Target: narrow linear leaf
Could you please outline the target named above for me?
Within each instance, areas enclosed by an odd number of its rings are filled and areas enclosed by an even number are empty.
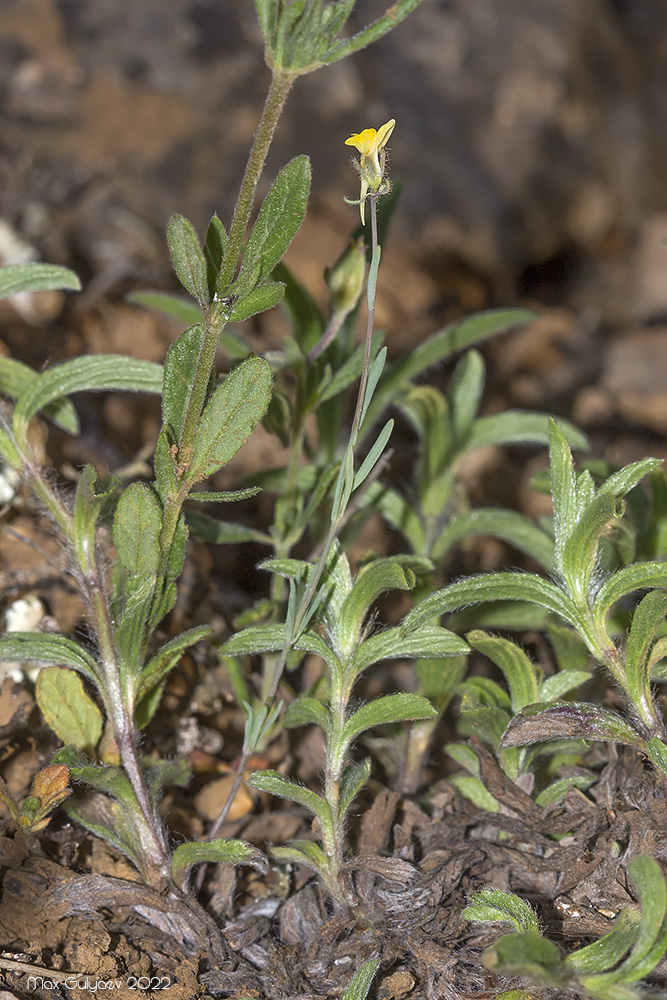
[[[218,520],[196,511],[185,510],[185,521],[191,533],[197,537],[214,544],[236,544],[244,542],[255,542],[266,545],[271,544],[272,540],[268,535],[247,525]]]
[[[85,676],[95,684],[98,684],[99,667],[93,656],[80,645],[64,636],[50,633],[12,632],[0,638],[0,661],[15,661],[53,665],[63,665],[72,668]]]
[[[433,718],[437,716],[437,711],[426,698],[416,694],[398,693],[377,698],[373,701],[363,705],[348,718],[343,727],[341,741],[348,745],[361,733],[375,726],[399,722]]]
[[[179,295],[151,290],[135,290],[126,296],[127,300],[133,304],[158,311],[188,326],[202,322],[202,310],[189,299]]]
[[[12,399],[16,399],[39,374],[23,363],[8,357],[0,357],[0,393]],[[71,433],[77,433],[79,429],[79,422],[77,414],[71,402],[66,399],[57,399],[44,408],[45,415],[60,427]]]
[[[14,433],[19,441],[24,441],[28,422],[35,414],[55,400],[77,391],[139,391],[160,394],[162,387],[162,366],[145,360],[118,355],[91,355],[77,358],[57,365],[35,378],[18,399],[13,419]]]
[[[55,265],[43,263],[11,264],[0,268],[0,299],[27,291],[60,290],[79,291],[81,287],[80,281],[77,275],[69,269]]]
[[[372,447],[356,473],[353,480],[352,489],[354,491],[365,481],[370,474],[382,455],[393,430],[394,423],[393,419],[387,422],[378,436]]]
[[[330,831],[332,823],[330,806],[324,799],[309,789],[293,782],[272,770],[254,772],[246,782],[249,786],[272,795],[287,799],[301,805],[307,809],[320,820],[323,830]]]
[[[454,633],[438,626],[423,626],[404,636],[398,626],[370,636],[362,642],[355,652],[353,665],[355,673],[359,673],[371,665],[385,659],[401,659],[406,658],[415,659],[425,657],[446,657],[466,655],[470,650],[466,642]],[[444,673],[449,667],[442,663],[441,669]]]
[[[527,705],[535,703],[538,699],[538,688],[535,668],[526,653],[510,640],[492,636],[480,630],[476,630],[466,635],[466,640],[471,646],[490,658],[502,671],[510,691],[512,710],[516,713]]]
[[[503,572],[476,576],[462,580],[432,594],[408,613],[400,627],[404,635],[438,615],[456,610],[467,605],[492,601],[515,601],[532,602],[553,612],[571,623],[577,623],[577,611],[568,595],[554,584],[530,573]]]

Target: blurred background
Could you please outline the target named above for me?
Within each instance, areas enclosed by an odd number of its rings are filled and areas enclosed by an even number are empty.
[[[392,176],[402,184],[402,195],[381,270],[379,320],[389,331],[390,351],[402,352],[452,318],[493,306],[523,304],[539,311],[540,321],[486,346],[490,367],[487,406],[543,408],[572,418],[590,434],[596,451],[619,463],[650,453],[667,456],[667,6],[663,0],[427,0],[396,30],[362,54],[298,80],[270,156],[264,187],[287,159],[301,152],[311,156],[314,181],[308,218],[287,259],[301,280],[326,304],[323,269],[337,258],[358,217],[342,196],[356,197],[358,184],[344,140],[352,132],[396,118],[391,154]],[[159,360],[177,331],[172,325],[123,302],[132,288],[176,289],[163,238],[169,214],[184,213],[203,231],[214,210],[227,224],[268,82],[252,1],[241,0],[0,0],[0,256],[5,262],[32,257],[73,266],[86,290],[65,305],[56,299],[0,312],[0,339],[10,352],[37,365],[82,351],[121,350]],[[116,461],[133,453],[125,401],[105,403]],[[258,349],[281,336],[280,320],[269,315],[255,322]],[[383,0],[359,0],[352,23],[359,28],[385,9]]]

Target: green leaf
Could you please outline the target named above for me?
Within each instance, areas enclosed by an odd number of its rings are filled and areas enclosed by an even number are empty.
[[[42,263],[8,265],[0,268],[0,299],[27,291],[58,290],[79,291],[81,287],[80,281],[76,274],[70,270],[60,266]]]
[[[477,776],[471,775],[457,775],[450,777],[450,782],[460,795],[472,803],[478,808],[490,813],[497,813],[500,809],[500,805],[497,799],[491,794],[483,783]]]
[[[514,974],[527,976],[540,982],[544,982],[551,986],[557,986],[564,978],[556,972],[560,962],[560,952],[554,944],[533,932],[517,932],[501,936],[483,955],[484,964],[497,974]]]
[[[162,366],[151,362],[119,355],[90,355],[77,358],[57,365],[35,378],[19,397],[14,414],[13,425],[15,436],[19,442],[25,441],[27,425],[31,418],[55,400],[74,392],[83,391],[104,391],[113,390],[140,391],[160,394],[162,385]]]
[[[206,259],[195,230],[191,222],[182,215],[175,214],[170,217],[167,228],[167,238],[175,272],[181,283],[185,288],[198,302],[202,306],[208,306],[212,298],[209,290]]]
[[[194,379],[198,361],[202,351],[205,335],[204,326],[200,322],[183,332],[170,347],[165,360],[164,367],[162,393],[162,411],[164,423],[170,428],[174,443],[178,443],[181,437],[183,425],[194,386]]]
[[[291,841],[290,847],[272,847],[270,854],[278,861],[288,864],[298,864],[303,865],[321,874],[327,870],[328,864],[326,856],[322,850],[316,843],[306,840]]]
[[[481,535],[487,535],[504,541],[535,559],[546,571],[552,571],[554,564],[554,541],[548,534],[523,515],[515,511],[491,508],[479,508],[464,513],[451,519],[443,531],[438,537],[431,554],[434,560],[440,559],[454,545],[468,538]]]
[[[536,796],[535,801],[540,808],[544,808],[555,803],[560,803],[565,797],[571,788],[575,788],[583,791],[596,781],[595,776],[577,775],[568,777],[556,780],[545,788]]]
[[[304,725],[315,724],[319,726],[326,732],[330,732],[330,718],[328,710],[320,701],[313,697],[304,695],[296,699],[288,708],[283,719],[284,726],[289,729]]]
[[[626,649],[625,668],[629,692],[634,703],[644,719],[646,713],[653,714],[650,678],[651,661],[650,654],[657,628],[667,613],[667,593],[660,591],[651,591],[641,601],[634,614],[628,636]]]
[[[152,657],[146,665],[141,674],[136,694],[137,702],[146,696],[167,677],[169,673],[178,663],[184,650],[210,635],[212,631],[211,626],[199,626],[187,630],[163,645]]]
[[[386,363],[387,351],[387,347],[382,347],[370,365],[365,390],[361,418],[362,423],[367,412]],[[372,266],[368,277],[369,284],[374,272]],[[370,283],[368,288],[369,302],[370,300]],[[375,249],[379,252],[379,246]]]
[[[332,826],[331,809],[326,800],[307,788],[289,780],[273,770],[253,772],[246,782],[249,786],[272,795],[287,799],[305,807],[319,819],[325,837],[330,833]]]
[[[560,548],[559,566],[572,594],[583,599],[588,595],[589,586],[596,566],[596,559],[600,538],[610,521],[623,516],[625,506],[623,501],[608,494],[600,494],[591,501],[581,513],[576,524]]]
[[[285,624],[270,624],[249,627],[231,637],[221,648],[221,652],[227,655],[255,654],[260,652],[277,651],[282,650],[286,642],[287,635]],[[305,630],[293,644],[293,648],[309,652],[319,656],[335,671],[342,669],[339,661],[335,653],[321,637],[315,633]]]
[[[198,426],[193,447],[189,476],[193,482],[211,475],[229,462],[245,442],[266,411],[270,399],[271,385],[271,372],[268,363],[262,358],[252,357],[235,367],[214,392],[203,413]]]
[[[370,776],[371,770],[371,759],[366,757],[363,761],[351,764],[344,768],[340,784],[339,795],[339,813],[344,818],[353,801]]]
[[[52,666],[42,669],[37,678],[35,696],[41,712],[46,722],[56,735],[65,743],[70,743],[82,749],[86,752],[93,753],[101,737],[103,726],[102,714],[97,706],[85,691],[78,673],[63,667]]]
[[[533,574],[514,572],[502,572],[471,577],[450,585],[432,594],[410,611],[401,625],[401,631],[406,634],[438,615],[458,609],[470,604],[492,601],[528,601],[543,607],[570,622],[576,623],[578,618],[577,610],[568,595],[557,586]]]
[[[469,648],[463,640],[452,632],[439,626],[425,625],[404,636],[399,627],[390,628],[370,636],[361,643],[354,654],[353,667],[355,673],[360,673],[371,665],[385,659],[390,659],[461,656],[469,653]],[[448,665],[442,663],[441,668],[443,673],[448,669]]]
[[[201,323],[202,319],[201,309],[190,300],[180,295],[150,290],[138,290],[129,293],[126,298],[131,303],[158,311],[188,326]]]
[[[214,544],[234,544],[253,541],[262,544],[272,544],[270,536],[250,526],[231,522],[221,521],[196,511],[185,510],[185,520],[192,534]],[[198,500],[200,495],[196,494]]]
[[[395,723],[399,722],[433,718],[438,714],[429,701],[420,695],[404,693],[398,693],[377,698],[356,710],[346,721],[342,730],[341,739],[347,746],[361,733],[375,726]]]
[[[392,432],[394,425],[394,420],[388,420],[359,468],[355,474],[352,485],[352,491],[356,490],[368,477],[381,457],[384,451]]]
[[[189,842],[178,845],[172,854],[171,863],[172,876],[177,885],[185,891],[190,870],[195,865],[209,862],[251,866],[264,875],[268,870],[268,863],[262,852],[247,842],[233,839],[217,839],[207,842]]]
[[[562,670],[542,681],[539,687],[536,701],[550,702],[562,699],[564,695],[577,688],[591,679],[591,675],[588,671],[572,669],[573,670]]]
[[[449,325],[418,346],[397,363],[386,368],[373,401],[369,408],[361,430],[361,437],[365,436],[379,419],[382,413],[395,399],[399,389],[427,369],[473,343],[479,343],[491,337],[535,318],[535,314],[526,310],[496,310],[480,313]]]
[[[626,566],[617,571],[603,584],[596,596],[594,607],[595,613],[602,621],[615,602],[628,594],[640,589],[657,588],[665,588],[667,584],[667,562],[655,562],[638,563]]]
[[[451,417],[451,423],[456,443],[464,443],[471,429],[479,407],[484,386],[484,362],[482,356],[476,350],[469,350],[457,364],[449,384],[447,392]]]
[[[64,636],[51,633],[13,632],[0,637],[0,661],[16,661],[52,665],[64,665],[72,668],[85,676],[95,684],[99,686],[100,669],[94,657],[80,645]]]
[[[562,565],[562,556],[565,545],[576,525],[579,514],[576,479],[572,455],[563,431],[556,421],[550,420],[550,480],[554,511],[554,525],[556,537],[556,549],[558,566]]]
[[[630,907],[626,907],[616,921],[611,931],[594,942],[571,953],[564,960],[566,966],[578,973],[598,973],[613,968],[633,945],[638,937],[640,920],[640,913]]]
[[[370,959],[365,961],[355,975],[342,996],[342,1000],[366,1000],[367,996],[380,963],[380,959]]]
[[[129,575],[150,576],[157,574],[160,559],[159,539],[162,522],[160,505],[149,488],[139,483],[134,483],[125,489],[119,500],[114,519],[113,536],[119,561]]]
[[[342,649],[349,649],[356,644],[366,616],[371,606],[380,595],[389,590],[411,590],[415,583],[415,576],[411,569],[406,569],[394,559],[390,557],[377,560],[362,568],[357,575],[352,589],[343,602],[335,629],[338,641]]]
[[[0,393],[12,399],[16,399],[39,375],[28,366],[14,359],[7,357],[0,357]],[[79,429],[79,423],[78,416],[71,402],[66,399],[57,399],[44,408],[44,414],[56,424],[71,433],[77,433]]]
[[[465,919],[476,922],[511,922],[519,932],[531,932],[539,935],[539,927],[536,915],[531,906],[517,895],[497,889],[483,889],[475,894],[467,907],[463,910],[462,915]]]
[[[192,492],[188,497],[189,500],[200,502],[233,502],[252,498],[262,491],[259,487],[250,487],[231,491],[219,491],[217,492],[205,490]]]
[[[478,418],[474,423],[465,444],[465,453],[492,444],[517,444],[521,443],[536,444],[546,443],[549,439],[549,416],[543,413],[511,410]],[[587,448],[587,439],[579,430],[563,420],[562,425],[565,429],[567,437],[574,448]]]
[[[654,765],[667,776],[667,746],[663,740],[654,737],[648,740],[646,751]]]
[[[641,910],[641,917],[638,936],[630,954],[620,966],[613,972],[586,978],[586,984],[589,989],[594,989],[598,985],[608,985],[612,983],[631,983],[641,979],[648,975],[662,958],[667,948],[667,887],[659,863],[653,857],[640,855],[631,859],[628,865],[628,872],[637,889]]]
[[[465,635],[470,646],[486,655],[502,670],[510,691],[512,709],[514,713],[538,700],[538,687],[535,667],[523,650],[509,640],[492,636],[480,630],[476,630]]]
[[[308,353],[321,337],[325,329],[325,323],[320,309],[316,301],[310,293],[295,277],[287,266],[282,261],[273,269],[272,278],[285,285],[285,293],[282,303],[282,307],[288,317],[291,328],[297,341],[304,353]]]
[[[646,476],[663,465],[662,460],[654,458],[647,458],[630,464],[609,477],[599,488],[598,493],[610,493],[615,496],[624,496],[632,489]]]
[[[280,282],[273,281],[259,285],[241,298],[233,307],[229,318],[231,322],[241,322],[257,314],[274,308],[283,298],[285,291],[285,286]]]
[[[644,744],[640,734],[617,713],[592,704],[573,702],[559,702],[549,704],[539,703],[528,706],[512,719],[502,739],[503,748],[518,747],[548,740],[577,739],[613,741],[643,749]]]
[[[249,292],[243,281],[258,268],[253,286],[267,277],[282,258],[304,220],[310,187],[310,164],[307,156],[298,156],[291,160],[279,173],[264,201],[245,248],[239,281],[240,287]]]
[[[209,222],[204,249],[204,255],[206,260],[209,295],[213,298],[217,290],[218,280],[222,262],[227,245],[228,237],[223,224],[216,213]]]

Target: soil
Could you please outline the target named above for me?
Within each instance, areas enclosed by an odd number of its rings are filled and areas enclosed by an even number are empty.
[[[315,187],[307,219],[287,262],[324,305],[323,268],[336,259],[355,221],[341,199],[357,185],[341,141],[350,132],[396,115],[393,170],[403,177],[404,197],[382,262],[378,312],[393,355],[405,352],[450,319],[493,305],[524,305],[539,311],[539,320],[488,345],[487,413],[510,407],[539,408],[571,419],[589,434],[592,455],[621,465],[649,454],[667,458],[666,344],[665,47],[667,24],[660,0],[576,3],[433,1],[365,55],[300,82],[270,158],[267,177],[291,156],[306,150],[313,160]],[[484,1000],[519,983],[498,980],[479,960],[498,930],[469,922],[461,914],[473,890],[491,886],[519,893],[536,908],[544,933],[567,951],[605,933],[633,895],[626,860],[642,852],[657,858],[667,875],[667,785],[636,753],[604,745],[589,752],[595,784],[543,810],[503,774],[481,746],[484,780],[502,806],[492,817],[454,793],[442,745],[455,735],[455,716],[446,716],[419,789],[412,797],[394,792],[388,758],[378,752],[373,779],[354,808],[346,880],[360,902],[354,913],[340,910],[305,869],[273,867],[268,874],[210,867],[198,899],[175,906],[142,885],[128,862],[59,812],[41,834],[26,841],[7,828],[0,844],[0,998],[93,997],[105,986],[121,998],[167,990],[170,1000],[207,997],[305,1000],[339,997],[364,959],[381,958],[372,1000]],[[252,4],[245,0],[171,0],[168,14],[158,0],[137,0],[122,12],[113,0],[6,0],[0,6],[0,56],[8,70],[0,88],[0,263],[33,257],[71,266],[84,280],[81,296],[43,295],[0,305],[0,350],[37,368],[86,353],[119,352],[159,361],[182,327],[127,303],[127,292],[148,286],[176,291],[162,234],[169,213],[182,211],[202,229],[213,210],[228,219],[266,81]],[[175,843],[203,835],[227,795],[239,755],[243,721],[213,648],[198,646],[174,671],[144,750],[191,759],[194,777],[188,788],[169,791],[162,808]],[[75,635],[84,614],[52,528],[27,492],[21,490],[0,509],[0,609],[29,598],[39,627]],[[160,420],[154,400],[89,394],[75,399],[84,432],[76,439],[36,421],[33,440],[64,487],[85,463],[132,478],[145,476]],[[166,634],[206,621],[223,640],[234,617],[266,592],[259,547],[190,545],[178,606],[163,627]],[[0,772],[19,801],[59,745],[35,706],[33,680],[18,673],[0,686]],[[528,483],[547,463],[542,451],[485,449],[461,470],[475,505],[505,505],[537,517],[549,508]],[[303,810],[243,788],[222,835],[243,837],[261,848],[314,833]],[[322,763],[319,737],[310,728],[279,737],[252,767],[272,766],[316,787]],[[261,428],[213,485],[232,489],[253,471],[281,464],[275,440]],[[451,575],[518,565],[516,553],[488,539],[455,554]],[[244,330],[260,352],[279,344],[286,326],[272,313]],[[405,430],[397,437],[392,475],[409,480],[415,445]],[[271,500],[262,497],[237,505],[238,520],[265,526]],[[394,540],[377,524],[362,544],[385,550]],[[648,983],[667,996],[667,962],[663,959]],[[396,680],[388,668],[374,676],[375,693]],[[568,1000],[566,992],[545,989],[530,995]],[[384,6],[368,0],[369,16]]]

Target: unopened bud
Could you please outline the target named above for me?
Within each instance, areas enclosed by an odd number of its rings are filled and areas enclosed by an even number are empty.
[[[355,308],[362,294],[364,286],[366,273],[366,249],[362,237],[356,240],[352,240],[349,245],[333,266],[325,274],[326,280],[332,296],[332,310],[341,320]]]

